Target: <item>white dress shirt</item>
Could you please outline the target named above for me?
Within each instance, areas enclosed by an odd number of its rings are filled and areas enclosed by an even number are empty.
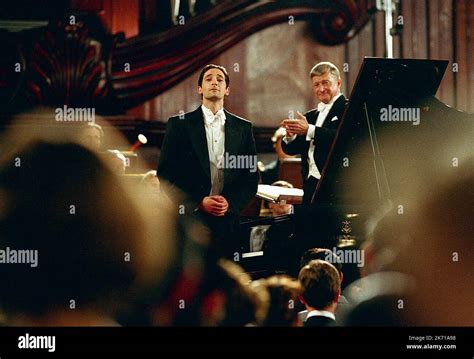
[[[270,227],[270,225],[260,225],[251,228],[250,237],[250,242],[249,251],[252,252],[261,251],[263,248],[264,243],[267,239],[266,234],[268,230]]]
[[[315,145],[313,140],[315,135],[315,127],[322,127],[325,121],[327,116],[331,109],[334,103],[343,93],[338,93],[328,104],[322,103],[322,102],[318,104],[317,110],[319,113],[315,125],[310,124],[306,135],[306,141],[310,141],[308,152],[308,160],[309,170],[307,178],[311,176],[317,179],[321,179],[321,174],[314,160],[314,155]],[[295,135],[291,137],[284,136],[283,139],[287,144],[293,141],[297,137]]]
[[[220,110],[214,115],[211,110],[202,105],[201,108],[203,112],[204,120],[210,165],[211,185],[211,189],[209,195],[217,195],[221,193],[224,185],[224,170],[222,167],[222,160],[224,156],[225,146],[225,123],[226,117],[223,109]]]

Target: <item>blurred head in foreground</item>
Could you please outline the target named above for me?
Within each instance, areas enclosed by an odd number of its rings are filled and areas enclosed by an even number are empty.
[[[300,283],[291,277],[286,275],[274,275],[274,276],[256,281],[256,285],[260,285],[268,291],[269,299],[267,314],[261,326],[275,326],[277,327],[298,326],[297,308],[298,298],[301,290]]]
[[[365,277],[346,290],[348,299],[355,307],[346,320],[346,325],[394,326],[405,325],[428,326],[472,326],[474,322],[472,307],[474,299],[474,291],[471,284],[474,280],[474,258],[472,209],[474,205],[474,168],[472,159],[466,158],[459,167],[448,168],[442,177],[435,178],[430,186],[412,192],[412,202],[409,210],[402,213],[392,210],[386,213],[377,223],[365,248],[367,255]]]
[[[410,221],[410,241],[401,254],[397,264],[399,270],[415,277],[416,283],[416,292],[414,296],[413,311],[409,313],[416,325],[437,326],[474,326],[474,313],[472,309],[474,301],[474,290],[472,284],[474,280],[474,247],[473,243],[474,223],[472,219],[472,210],[474,206],[474,162],[472,157],[462,162],[458,168],[453,168],[439,184],[435,189],[428,190],[420,199],[416,214]]]
[[[0,292],[0,305],[7,314],[10,325],[111,325],[116,311],[121,308],[141,289],[161,281],[173,253],[174,226],[175,220],[164,204],[159,214],[154,211],[157,199],[140,192],[141,187],[132,188],[124,183],[96,152],[81,145],[68,129],[38,125],[34,127],[15,127],[2,139],[3,150],[0,165],[0,274],[5,289]],[[12,263],[12,252],[16,254],[17,263]]]

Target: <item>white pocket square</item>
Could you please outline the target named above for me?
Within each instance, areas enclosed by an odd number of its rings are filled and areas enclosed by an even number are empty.
[[[338,120],[338,118],[339,117],[335,116],[331,119],[331,122]]]

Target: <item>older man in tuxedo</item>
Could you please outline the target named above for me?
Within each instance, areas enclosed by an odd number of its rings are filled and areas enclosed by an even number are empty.
[[[284,152],[290,155],[301,155],[302,161],[302,171],[304,195],[303,204],[310,204],[316,187],[319,180],[332,143],[347,103],[346,99],[340,91],[342,82],[338,68],[330,62],[320,62],[311,69],[310,74],[314,95],[320,102],[317,107],[303,114],[297,111],[297,119],[284,119],[280,125],[287,130],[282,145]]]
[[[211,228],[213,242],[221,255],[233,258],[240,248],[236,236],[239,213],[256,194],[258,181],[256,151],[251,122],[232,114],[224,109],[224,99],[230,92],[228,73],[224,67],[211,64],[204,67],[198,79],[198,92],[202,99],[202,105],[193,111],[182,115],[173,117],[168,120],[166,133],[162,146],[157,172],[158,176],[186,194],[188,199],[187,210],[192,211]],[[185,204],[179,204],[181,209]]]

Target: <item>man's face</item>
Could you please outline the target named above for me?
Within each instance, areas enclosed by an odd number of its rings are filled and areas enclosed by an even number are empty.
[[[218,69],[212,68],[205,72],[203,77],[202,86],[198,86],[198,93],[204,97],[202,98],[212,101],[216,101],[222,99],[229,94],[229,89],[226,85],[224,73]]]
[[[273,217],[289,214],[291,207],[291,205],[287,204],[277,204],[270,202],[269,201],[268,205]]]
[[[328,71],[320,76],[312,76],[313,91],[316,98],[320,101],[324,103],[329,103],[339,92],[341,85],[341,79],[337,80],[335,76]]]

